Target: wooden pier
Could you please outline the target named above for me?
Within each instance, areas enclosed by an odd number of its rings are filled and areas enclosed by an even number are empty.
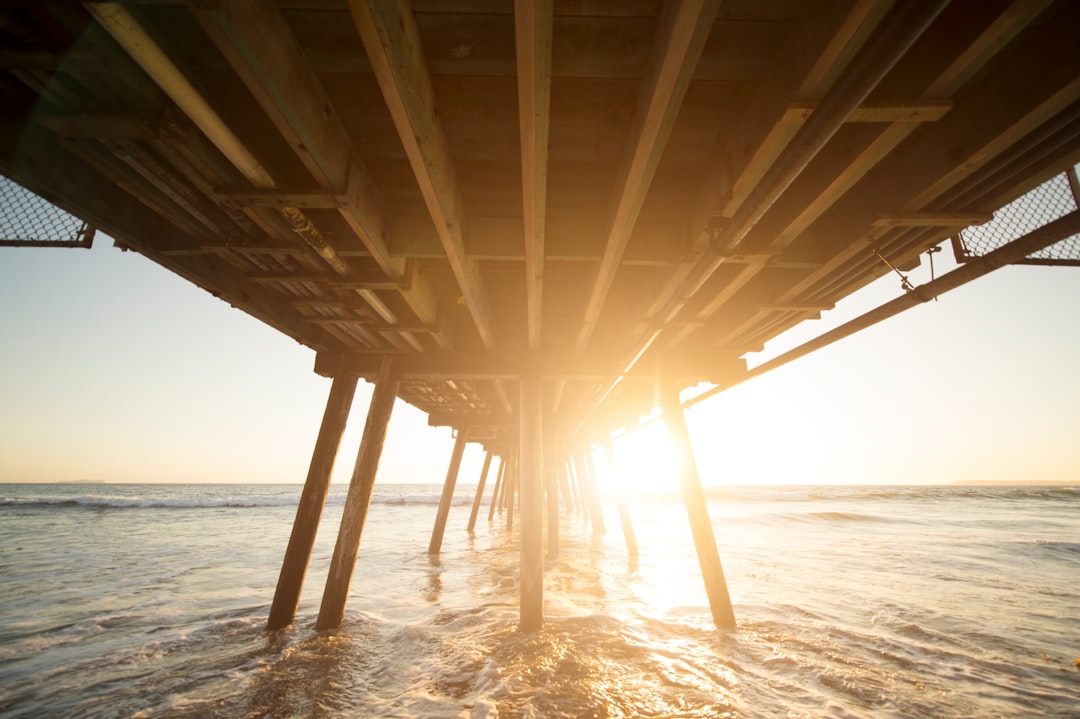
[[[488,452],[468,527],[475,527],[485,481],[495,487],[488,519],[502,502],[521,537],[521,629],[542,626],[544,556],[558,554],[559,501],[606,531],[591,460],[593,448],[609,448],[612,432],[634,428],[659,403],[681,456],[679,473],[714,621],[730,629],[735,619],[683,416],[682,389],[706,383],[711,394],[752,377],[742,357],[884,274],[905,271],[943,242],[990,219],[995,211],[1080,161],[1080,3],[1069,0],[419,0],[132,0],[113,2],[1,0],[0,5],[0,172],[135,251],[314,350],[315,371],[334,380],[268,622],[272,629],[292,623],[348,409],[359,378],[376,384],[318,619],[322,629],[340,624],[393,403],[403,399],[457,434],[428,550],[439,554],[448,514],[465,443],[479,443]],[[1070,210],[1019,232],[947,275],[769,365],[778,364],[1001,266],[1022,261],[1080,232],[1075,202]],[[629,508],[619,499],[619,521],[632,557],[637,551]]]

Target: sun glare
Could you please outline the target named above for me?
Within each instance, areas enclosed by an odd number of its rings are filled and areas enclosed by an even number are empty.
[[[678,491],[679,483],[676,455],[668,437],[667,431],[663,421],[654,423],[627,435],[616,437],[613,442],[617,463],[614,474],[608,470],[604,459],[605,470],[601,479],[601,488],[610,492],[620,487],[629,494],[639,495],[662,494]],[[603,454],[598,452],[598,459]]]

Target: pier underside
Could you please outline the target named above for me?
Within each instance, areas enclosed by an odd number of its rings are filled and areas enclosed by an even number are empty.
[[[742,357],[884,274],[918,265],[921,256],[1046,181],[1080,162],[1080,3],[1063,0],[625,0],[385,0],[157,0],[93,3],[0,0],[0,172],[100,231],[316,351],[315,370],[335,380],[270,618],[272,628],[291,623],[342,428],[357,378],[377,383],[319,619],[326,628],[339,624],[394,397],[426,411],[432,425],[454,427],[458,438],[429,551],[438,552],[464,442],[477,442],[500,461],[493,500],[520,504],[522,628],[542,623],[543,548],[558,552],[558,506],[581,506],[603,530],[589,465],[591,451],[662,404],[675,442],[684,444],[683,489],[715,621],[728,628],[734,620],[682,417],[681,389],[707,382],[716,392],[751,377]],[[1074,204],[1044,228],[1026,227],[934,288],[916,288],[864,325],[1059,242],[1080,231]],[[628,546],[634,533],[620,504]]]

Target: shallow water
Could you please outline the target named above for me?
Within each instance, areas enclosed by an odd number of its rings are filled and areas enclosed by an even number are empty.
[[[1080,606],[1080,493],[1074,488],[859,487],[730,488],[711,492],[710,509],[739,625],[730,635],[713,628],[685,514],[676,496],[630,499],[641,557],[629,563],[613,505],[607,508],[607,534],[597,540],[577,514],[563,519],[562,553],[545,570],[545,627],[533,636],[517,632],[517,547],[501,515],[489,526],[485,506],[475,536],[465,534],[472,487],[459,487],[440,558],[425,553],[440,488],[414,485],[376,486],[342,630],[332,635],[313,631],[345,488],[333,488],[294,627],[271,635],[262,630],[299,494],[297,486],[179,485],[7,485],[0,490],[0,713],[6,716],[430,717],[1073,717],[1080,714]]]

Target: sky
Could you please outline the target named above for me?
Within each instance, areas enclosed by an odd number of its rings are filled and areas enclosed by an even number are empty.
[[[303,482],[331,382],[313,373],[315,353],[137,254],[116,249],[109,238],[99,235],[92,250],[0,248],[0,482],[98,480],[110,482]],[[1077,482],[1080,471],[1080,268],[1008,267],[693,407],[686,414],[704,484],[912,484],[972,481]],[[453,445],[449,428],[428,428],[425,415],[399,401],[392,418],[377,481],[442,483]],[[662,423],[615,443],[625,481],[632,487],[670,488],[676,485],[674,460],[666,448]],[[901,293],[898,277],[889,276],[749,358],[751,366]],[[361,381],[334,473],[334,482],[349,481],[372,387]],[[478,446],[469,445],[458,481],[474,484],[484,457]],[[930,280],[926,266],[909,273],[914,285]],[[938,276],[948,269],[948,248],[936,258]]]

